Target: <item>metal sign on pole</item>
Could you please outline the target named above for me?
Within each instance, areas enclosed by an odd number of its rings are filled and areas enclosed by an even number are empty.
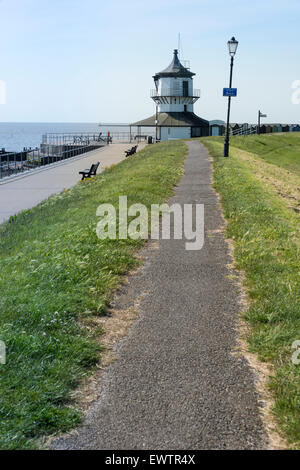
[[[231,96],[229,97],[236,97],[237,95],[237,88],[223,88],[223,96],[227,97]]]
[[[258,124],[257,133],[259,136],[260,132],[260,128],[261,126],[260,127],[261,121],[260,123],[261,118],[265,118],[268,116],[265,114],[263,114],[259,109],[258,114]]]

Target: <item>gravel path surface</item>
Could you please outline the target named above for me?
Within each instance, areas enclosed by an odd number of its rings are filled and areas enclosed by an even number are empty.
[[[185,251],[185,240],[150,242],[144,252],[146,260],[144,267],[137,275],[129,278],[129,285],[123,288],[115,308],[123,309],[133,305],[140,294],[144,293],[139,310],[140,314],[126,339],[120,342],[117,349],[117,359],[106,371],[100,381],[101,397],[88,414],[85,425],[74,435],[58,439],[52,444],[55,449],[242,449],[266,448],[267,438],[260,418],[258,398],[254,386],[254,376],[245,359],[239,358],[232,354],[237,338],[238,292],[232,281],[228,278],[229,272],[226,266],[230,261],[227,246],[222,232],[215,232],[223,225],[216,195],[210,186],[211,166],[207,152],[200,142],[189,142],[189,153],[185,166],[185,174],[176,190],[171,202],[205,204],[205,244],[201,251]]]

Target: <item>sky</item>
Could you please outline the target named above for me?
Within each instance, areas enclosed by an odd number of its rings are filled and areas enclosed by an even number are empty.
[[[201,118],[226,120],[227,99],[222,96],[222,88],[228,86],[230,59],[226,42],[234,35],[239,43],[234,65],[233,86],[238,88],[238,96],[232,100],[231,121],[255,123],[259,108],[269,116],[264,122],[300,123],[300,0],[213,0],[162,0],[155,2],[134,0],[0,0],[1,39],[0,46],[0,122],[80,122],[127,123],[148,117],[156,112],[154,103],[150,98],[150,89],[154,87],[152,76],[169,65],[172,59],[173,50],[178,44],[178,32],[181,37],[181,59],[190,61],[191,70],[195,73],[194,87],[201,89],[201,97],[193,109]]]

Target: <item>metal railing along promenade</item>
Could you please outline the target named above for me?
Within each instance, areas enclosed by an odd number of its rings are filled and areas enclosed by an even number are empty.
[[[0,152],[0,180],[6,177],[23,173],[30,170],[34,170],[44,166],[59,162],[91,151],[106,145],[106,142],[101,144],[92,142],[88,143],[76,143],[71,144],[66,143],[64,144],[42,144],[41,147],[33,150],[29,150],[25,149],[21,152]]]
[[[127,131],[114,131],[109,133],[94,133],[88,132],[84,133],[80,132],[66,133],[48,133],[43,135],[42,140],[42,145],[48,144],[51,145],[62,145],[69,144],[67,145],[82,143],[80,144],[104,143],[104,144],[108,142],[113,144],[114,143],[129,143],[140,138],[140,134],[132,129]],[[147,136],[150,135],[154,136],[154,133],[147,132]]]

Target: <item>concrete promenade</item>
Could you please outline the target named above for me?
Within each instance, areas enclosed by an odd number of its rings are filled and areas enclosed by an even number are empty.
[[[101,166],[97,172],[101,172],[106,167],[118,163],[124,159],[124,152],[134,144],[126,143],[114,144],[92,151],[50,166],[46,166],[34,171],[24,173],[11,179],[0,181],[0,223],[6,221],[11,216],[35,206],[52,195],[75,185],[80,179],[79,171],[89,168],[92,164],[101,161]],[[147,145],[143,142],[138,145],[138,151]]]
[[[268,440],[260,414],[260,402],[255,387],[255,376],[243,354],[234,354],[238,339],[239,290],[231,278],[233,273],[227,266],[232,261],[224,237],[224,225],[217,197],[211,186],[211,162],[206,150],[198,141],[188,142],[189,152],[185,165],[185,173],[170,203],[203,203],[205,208],[205,242],[201,251],[185,251],[185,240],[165,240],[149,242],[141,254],[145,260],[144,268],[128,277],[128,285],[123,287],[113,306],[121,312],[133,307],[138,309],[140,315],[133,325],[128,336],[117,345],[115,361],[106,369],[99,381],[100,398],[90,410],[85,423],[77,432],[54,441],[51,446],[56,449],[167,449],[259,449],[268,447]]]

